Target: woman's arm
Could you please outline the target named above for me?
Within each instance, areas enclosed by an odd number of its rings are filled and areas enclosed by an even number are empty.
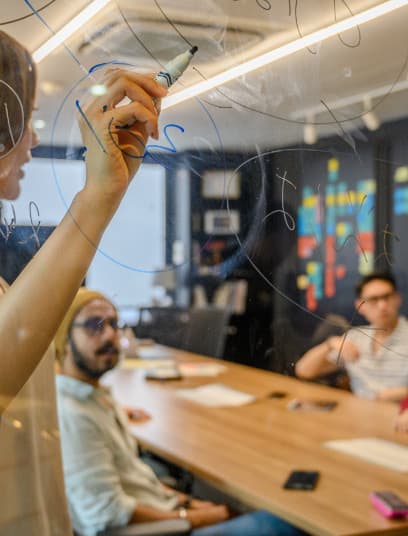
[[[104,231],[119,205],[133,176],[139,167],[148,135],[158,136],[157,114],[151,98],[164,96],[166,91],[150,77],[122,71],[114,70],[106,80],[107,93],[82,108],[94,130],[94,134],[82,120],[81,127],[84,144],[87,148],[86,159],[86,185],[76,196],[67,214],[40,250],[0,301],[0,344],[1,352],[0,397],[0,412],[18,392],[34,370],[53,338],[57,328],[83,280]],[[114,108],[126,95],[131,101],[128,105]],[[126,130],[116,128],[122,125],[132,125]],[[135,157],[126,156],[118,146]],[[134,135],[141,141],[136,141]]]

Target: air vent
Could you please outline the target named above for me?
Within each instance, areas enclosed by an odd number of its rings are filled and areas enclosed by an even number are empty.
[[[78,53],[84,55],[103,52],[108,53],[114,59],[137,64],[142,68],[150,68],[157,67],[157,59],[166,62],[191,44],[199,47],[199,55],[197,59],[201,67],[215,62],[219,59],[237,55],[257,45],[262,42],[263,36],[261,32],[254,30],[244,30],[237,28],[228,28],[175,21],[172,26],[166,21],[159,21],[147,18],[131,18],[127,20],[129,26],[121,19],[101,26],[86,37],[78,47]]]

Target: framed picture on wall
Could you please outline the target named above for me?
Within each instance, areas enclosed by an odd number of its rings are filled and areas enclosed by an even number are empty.
[[[240,223],[239,212],[236,210],[207,210],[204,215],[204,230],[206,234],[210,235],[214,234],[219,235],[223,234],[228,235],[238,233],[240,230]]]
[[[232,199],[239,199],[241,194],[240,181],[240,175],[232,170],[217,169],[215,170],[208,170],[203,173],[201,194],[203,198],[214,199],[221,199],[225,198]]]

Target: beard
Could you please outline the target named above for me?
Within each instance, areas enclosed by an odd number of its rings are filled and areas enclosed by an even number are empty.
[[[115,367],[117,365],[119,352],[117,347],[110,342],[106,343],[95,352],[95,356],[108,353],[113,357],[102,366],[97,363],[93,363],[79,350],[72,337],[70,337],[70,344],[74,362],[78,369],[84,373],[89,377],[93,379],[99,379],[104,374]]]

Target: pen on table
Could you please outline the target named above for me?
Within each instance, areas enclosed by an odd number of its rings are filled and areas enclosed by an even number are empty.
[[[177,56],[165,65],[163,69],[153,78],[163,87],[167,89],[174,84],[187,68],[198,49],[197,45],[192,47],[192,48]],[[154,99],[156,110],[160,112],[160,100]]]

